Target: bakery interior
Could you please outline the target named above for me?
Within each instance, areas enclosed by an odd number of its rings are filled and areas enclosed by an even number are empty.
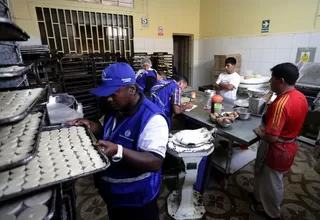
[[[158,203],[161,219],[176,219],[172,213],[172,191],[186,195],[176,206],[188,205],[187,185],[182,174],[186,167],[180,158],[194,158],[198,168],[203,170],[200,179],[197,172],[187,173],[189,181],[196,186],[202,212],[201,219],[214,220],[227,220],[266,219],[251,212],[249,194],[253,192],[254,165],[259,139],[253,131],[261,122],[261,111],[268,103],[265,98],[271,75],[270,69],[279,63],[290,62],[298,66],[300,75],[295,88],[304,94],[308,101],[309,110],[299,137],[299,149],[293,165],[284,176],[284,199],[281,206],[281,219],[302,219],[315,220],[320,219],[320,157],[314,151],[316,143],[320,136],[320,0],[93,0],[0,0],[0,170],[0,220],[19,219],[64,219],[69,220],[108,219],[106,205],[93,185],[93,174],[108,169],[110,161],[99,148],[93,147],[94,136],[85,127],[65,126],[66,121],[84,117],[97,122],[103,115],[105,110],[102,101],[88,92],[100,83],[102,70],[126,57],[135,72],[141,68],[141,60],[146,57],[150,58],[153,68],[164,73],[169,80],[177,73],[188,79],[189,85],[183,95],[182,102],[192,101],[195,108],[176,116],[172,122],[176,130],[207,128],[214,129],[214,138],[206,154],[190,151],[192,156],[173,151],[172,158],[165,163],[162,170],[162,185]],[[226,123],[216,123],[220,115],[212,115],[209,109],[204,109],[211,101],[215,90],[214,85],[220,73],[224,71],[224,60],[229,57],[237,58],[236,71],[241,77],[236,100],[225,100],[225,108],[241,107],[249,110],[240,115],[243,120],[237,118]],[[75,160],[62,161],[66,156]],[[227,117],[239,117],[231,112]],[[56,135],[67,141],[57,141]]]

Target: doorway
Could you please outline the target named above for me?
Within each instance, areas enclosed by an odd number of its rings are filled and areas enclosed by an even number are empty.
[[[191,72],[192,66],[192,58],[193,50],[192,52],[193,44],[193,35],[181,34],[173,34],[173,52],[174,58],[173,69],[174,74],[176,74],[184,77],[188,79],[190,85],[192,84],[191,79],[192,81],[192,70]]]

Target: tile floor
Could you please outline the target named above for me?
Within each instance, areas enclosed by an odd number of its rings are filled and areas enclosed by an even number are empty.
[[[284,176],[285,192],[284,200],[282,206],[282,218],[286,220],[320,220],[320,175],[313,170],[314,162],[312,148],[300,147],[293,166],[289,172]],[[250,207],[251,201],[248,196],[248,193],[253,191],[252,183],[254,162],[252,162],[230,177],[228,189],[226,192],[215,179],[217,178],[212,178],[203,198],[207,211],[205,220],[263,220],[264,218],[256,215],[250,211]],[[76,184],[77,200],[77,219],[82,220],[108,220],[106,206],[93,186],[92,177],[86,177],[78,180]],[[161,195],[158,202],[160,210],[160,220],[167,220],[172,219],[167,215],[166,208],[166,197],[170,192],[164,183],[161,191]]]

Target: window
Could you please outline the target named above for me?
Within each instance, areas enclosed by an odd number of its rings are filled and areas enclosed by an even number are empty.
[[[134,0],[76,0],[79,1],[93,3],[101,3],[107,5],[115,6],[126,7],[133,8],[134,2]]]
[[[133,8],[134,3],[132,2],[135,0],[101,0],[101,3],[107,5],[111,5],[115,6],[126,7]]]
[[[67,53],[103,53],[107,52],[114,53],[120,52],[121,56],[130,57],[133,53],[133,17],[128,15],[113,14],[71,10],[50,8],[44,8],[36,7],[36,11],[42,44],[47,45],[52,49],[56,49],[60,52]]]

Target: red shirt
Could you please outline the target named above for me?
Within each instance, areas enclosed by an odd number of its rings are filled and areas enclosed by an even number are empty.
[[[303,124],[308,111],[308,104],[306,99],[304,95],[300,92],[295,89],[289,91],[277,97],[277,98],[268,108],[263,118],[264,122],[266,126],[265,133],[284,139],[295,139],[299,134]],[[273,169],[280,171],[285,171],[289,170],[292,164],[297,151],[297,146],[295,142],[289,143],[285,143],[278,142],[270,144],[267,155],[265,161],[268,166]]]

